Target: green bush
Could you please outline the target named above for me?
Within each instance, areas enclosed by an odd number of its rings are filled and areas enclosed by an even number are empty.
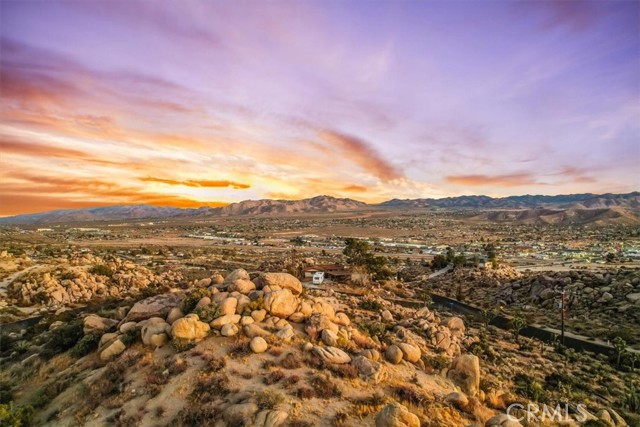
[[[26,427],[31,425],[34,411],[33,407],[28,405],[14,406],[12,402],[8,404],[0,404],[0,425],[10,427]]]
[[[181,309],[184,314],[188,314],[192,312],[195,308],[198,302],[204,297],[211,297],[211,291],[206,288],[198,288],[190,291],[181,302]]]
[[[515,388],[515,392],[535,402],[539,402],[544,403],[548,400],[548,396],[543,386],[533,378],[525,374],[517,374],[514,379]]]
[[[203,322],[208,323],[218,317],[220,313],[219,307],[216,303],[212,303],[208,304],[209,305],[199,307],[194,310],[194,313],[198,315],[199,319]]]
[[[187,351],[195,347],[196,343],[192,341],[180,338],[174,338],[171,342],[171,344],[175,351],[179,353],[182,352]]]
[[[139,341],[141,341],[141,331],[136,328],[134,328],[121,335],[120,335],[118,339],[128,348],[133,344]]]
[[[80,358],[96,350],[97,350],[100,340],[101,336],[98,334],[89,334],[82,337],[75,345],[70,351],[70,353],[72,356]]]
[[[0,382],[0,404],[5,404],[9,403],[12,399],[12,391],[11,384],[3,381],[4,382]]]
[[[383,308],[382,304],[376,301],[371,300],[367,300],[359,303],[359,307],[364,310],[375,311],[379,311],[383,309]]]
[[[89,269],[89,273],[97,275],[101,275],[103,276],[110,277],[114,274],[113,273],[112,269],[108,266],[103,264],[97,264]]]
[[[363,322],[356,325],[362,332],[371,337],[374,336],[379,336],[383,335],[386,331],[386,324],[379,322]]]
[[[65,352],[74,347],[79,340],[83,338],[84,334],[82,321],[78,320],[62,326],[50,332],[49,339],[46,343],[42,354],[44,358],[50,358],[58,354]]]

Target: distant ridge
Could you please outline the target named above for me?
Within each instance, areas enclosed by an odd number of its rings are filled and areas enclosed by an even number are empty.
[[[551,196],[539,195],[512,196],[501,198],[494,198],[486,196],[465,196],[436,199],[429,198],[419,199],[394,199],[378,204],[370,204],[347,198],[338,198],[324,195],[300,200],[249,200],[231,204],[221,208],[204,207],[195,209],[190,209],[145,205],[130,205],[62,210],[0,218],[0,224],[15,224],[32,225],[79,222],[109,221],[178,218],[316,213],[346,212],[366,209],[373,210],[393,210],[397,209],[426,210],[465,210],[486,212],[482,215],[478,214],[476,218],[491,221],[509,221],[529,223],[563,223],[568,221],[574,223],[640,222],[640,191],[624,194],[580,194]],[[514,211],[509,214],[489,211]]]

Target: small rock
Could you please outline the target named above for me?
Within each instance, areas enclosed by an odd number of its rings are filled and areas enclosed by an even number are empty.
[[[385,406],[376,417],[375,422],[375,427],[420,427],[421,424],[419,418],[415,415],[409,412],[407,408],[399,403],[394,402]]]
[[[335,347],[327,347],[313,346],[312,352],[322,359],[324,361],[328,363],[343,364],[350,363],[351,359],[349,355],[345,352]]]
[[[268,347],[268,345],[264,338],[260,337],[261,336],[256,336],[251,340],[250,345],[251,350],[255,353],[262,353],[266,351]]]
[[[195,340],[199,340],[203,338],[209,333],[210,329],[209,324],[200,321],[197,315],[191,314],[175,321],[171,327],[171,334],[173,338],[183,339],[192,341]]]
[[[221,335],[224,336],[229,337],[234,336],[238,334],[239,330],[238,326],[235,324],[230,323],[225,325],[221,328]]]
[[[399,347],[395,345],[390,345],[385,352],[385,359],[389,362],[393,364],[398,364],[402,361],[403,357],[403,353],[402,351]]]
[[[338,341],[338,337],[336,333],[328,329],[324,329],[321,334],[321,338],[324,343],[329,346],[337,346]]]
[[[103,350],[101,351],[100,356],[101,361],[107,361],[111,360],[122,353],[127,347],[117,338],[115,341]]]
[[[421,350],[417,347],[413,345],[406,343],[402,343],[397,345],[402,352],[404,359],[412,363],[415,363],[419,361],[421,357]]]

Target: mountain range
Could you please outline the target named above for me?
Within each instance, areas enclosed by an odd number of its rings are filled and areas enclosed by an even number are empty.
[[[145,205],[111,206],[81,209],[59,210],[0,218],[0,224],[22,224],[26,225],[83,222],[179,218],[256,215],[270,215],[343,212],[363,210],[412,210],[467,210],[471,218],[496,222],[541,223],[633,223],[640,222],[640,191],[624,194],[580,194],[549,196],[541,195],[529,195],[494,198],[486,196],[465,196],[436,199],[427,198],[419,199],[394,199],[378,204],[370,204],[347,198],[337,198],[329,196],[320,196],[299,200],[278,200],[268,199],[243,201],[219,208],[204,207],[195,209],[190,209]]]

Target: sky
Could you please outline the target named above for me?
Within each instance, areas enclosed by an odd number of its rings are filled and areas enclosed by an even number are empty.
[[[268,198],[300,199],[322,194],[373,202],[397,198],[419,198],[482,194],[497,197],[519,194],[618,193],[640,190],[640,1],[291,1],[137,1],[18,1],[0,1],[0,216],[57,209],[143,203],[181,207],[218,206],[242,200]]]

